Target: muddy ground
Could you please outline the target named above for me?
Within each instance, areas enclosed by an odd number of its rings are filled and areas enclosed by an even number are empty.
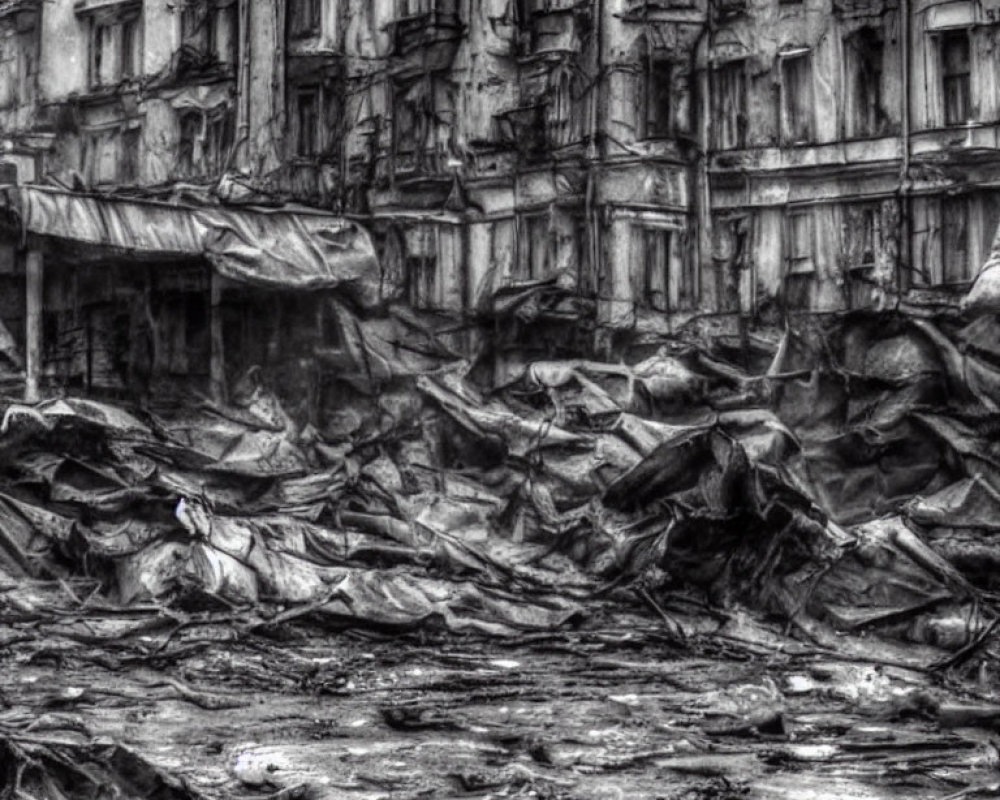
[[[606,608],[581,629],[498,639],[360,630],[318,631],[306,621],[262,627],[232,611],[117,610],[86,597],[86,585],[38,583],[32,589],[63,613],[33,618],[23,585],[6,588],[0,650],[4,673],[0,719],[0,771],[7,798],[36,798],[394,798],[934,798],[996,796],[998,752],[985,687],[993,680],[984,664],[960,685],[954,673],[907,666],[915,651],[880,648],[878,658],[864,660],[786,638],[741,614],[726,619],[676,613],[688,640],[646,617]],[[981,716],[969,726],[969,708]]]

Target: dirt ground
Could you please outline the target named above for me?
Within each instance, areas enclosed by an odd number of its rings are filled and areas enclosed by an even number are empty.
[[[313,630],[308,625],[260,627],[227,612],[167,612],[151,608],[118,611],[81,599],[82,587],[38,585],[38,596],[74,595],[81,603],[58,618],[33,616],[22,585],[4,592],[0,650],[4,673],[0,719],[0,782],[9,797],[23,800],[97,798],[462,798],[935,798],[994,796],[998,782],[996,741],[985,726],[952,729],[940,711],[946,704],[982,703],[974,680],[960,689],[943,675],[904,666],[888,648],[875,663],[769,635],[766,628],[746,618],[708,623],[680,617],[689,635],[685,644],[650,619],[609,611],[580,630],[494,640],[440,635]]]

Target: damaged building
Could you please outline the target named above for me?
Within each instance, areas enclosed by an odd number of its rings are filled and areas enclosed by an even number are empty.
[[[628,346],[655,345],[693,322],[726,332],[774,322],[784,314],[892,307],[901,302],[950,303],[978,272],[1000,217],[994,193],[998,72],[991,63],[1000,10],[985,2],[809,0],[379,0],[292,0],[259,4],[236,0],[63,0],[47,3],[12,0],[1,5],[0,117],[10,222],[3,254],[7,353],[15,367],[24,362],[28,252],[47,253],[36,373],[59,385],[120,389],[147,372],[226,386],[239,371],[304,342],[318,342],[320,369],[340,369],[358,353],[343,339],[354,318],[332,297],[292,292],[284,301],[211,276],[205,242],[143,244],[125,226],[116,235],[97,229],[72,247],[73,233],[26,224],[25,198],[44,198],[63,219],[67,204],[91,203],[95,227],[107,226],[104,206],[149,221],[125,203],[241,210],[250,216],[278,208],[355,231],[371,249],[364,308],[379,307],[387,338],[405,339],[385,309],[409,309],[445,352],[485,355],[497,381],[538,354],[618,357]],[[341,284],[330,277],[302,284],[333,289]]]

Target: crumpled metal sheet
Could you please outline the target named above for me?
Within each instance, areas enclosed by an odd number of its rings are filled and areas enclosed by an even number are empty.
[[[160,255],[191,255],[207,257],[222,277],[267,288],[294,289],[343,288],[368,308],[382,302],[383,282],[371,238],[362,227],[348,220],[304,209],[235,208],[222,206],[183,206],[178,204],[80,194],[49,187],[23,186],[8,190],[7,202],[19,211],[25,232],[127,251]]]
[[[0,440],[19,479],[0,496],[0,510],[11,518],[8,569],[31,575],[31,552],[45,564],[53,552],[91,574],[114,575],[120,599],[179,598],[197,592],[237,606],[291,603],[334,624],[443,625],[453,630],[508,632],[564,624],[586,612],[590,597],[608,583],[627,589],[619,601],[679,589],[700,593],[716,604],[742,603],[786,617],[805,629],[820,623],[851,631],[873,630],[905,640],[958,649],[995,620],[966,531],[989,530],[1000,484],[993,412],[972,392],[950,391],[961,372],[954,359],[986,358],[954,344],[968,328],[862,315],[812,330],[788,331],[770,366],[755,373],[736,367],[712,347],[664,349],[634,366],[583,361],[536,363],[511,384],[487,393],[454,367],[421,375],[379,397],[377,424],[334,426],[327,442],[313,430],[307,440],[262,385],[236,395],[243,405],[135,415],[108,404],[63,400],[9,416],[10,431]],[[953,636],[957,617],[966,619],[966,637]]]

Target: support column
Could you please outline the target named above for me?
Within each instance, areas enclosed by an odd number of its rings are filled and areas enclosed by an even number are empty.
[[[36,402],[40,399],[40,380],[42,369],[43,327],[43,300],[44,266],[42,252],[33,248],[27,252],[25,265],[26,271],[26,370],[25,401]]]
[[[213,400],[220,403],[227,403],[227,390],[225,374],[225,362],[223,328],[221,309],[221,279],[213,268],[210,272],[210,362],[209,366],[210,386],[210,394]]]

